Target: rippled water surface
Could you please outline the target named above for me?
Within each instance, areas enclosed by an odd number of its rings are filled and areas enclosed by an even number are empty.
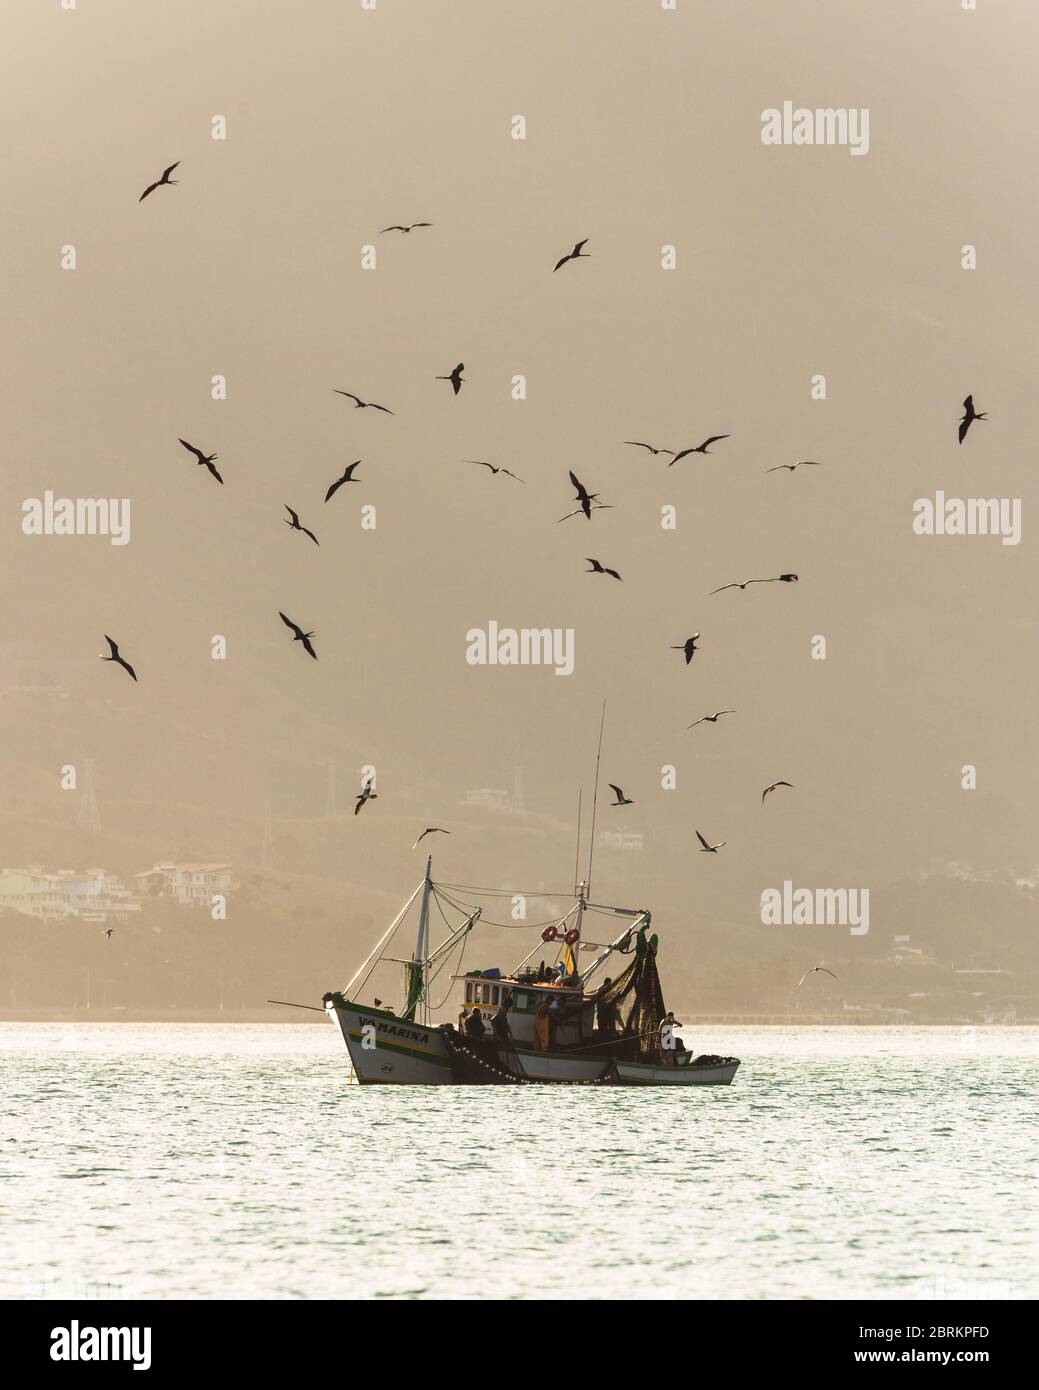
[[[687,1042],[744,1059],[733,1086],[680,1091],[621,1088],[347,1088],[342,1043],[332,1025],[0,1025],[0,1295],[11,1297],[281,1298],[324,1297],[1034,1298],[1039,1294],[1038,1029],[726,1029]]]

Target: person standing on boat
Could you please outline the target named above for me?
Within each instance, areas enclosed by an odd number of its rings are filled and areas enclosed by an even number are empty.
[[[606,996],[612,984],[611,978],[607,976],[598,992],[596,1005],[598,1029],[605,1034],[612,1035],[620,1031],[620,1019],[618,1006],[615,1002],[607,1000]]]
[[[535,1051],[548,1051],[550,1047],[550,1013],[549,1004],[547,998],[542,998],[536,1009],[534,1020],[534,1033]]]
[[[503,991],[501,1002],[491,1021],[491,1027],[495,1037],[500,1044],[507,1045],[511,1040],[511,1029],[508,1019],[507,1009],[511,997],[507,991]]]
[[[480,1011],[479,1007],[474,1007],[471,1013],[465,1023],[465,1030],[468,1037],[478,1040],[485,1036],[486,1030]]]
[[[662,1019],[659,1027],[661,1052],[665,1062],[669,1062],[674,1065],[678,1065],[677,1054],[685,1052],[684,1044],[680,1038],[676,1035],[675,1030],[683,1026],[675,1017],[673,1011],[668,1011]]]

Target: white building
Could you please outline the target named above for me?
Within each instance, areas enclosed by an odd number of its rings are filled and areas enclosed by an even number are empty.
[[[216,895],[227,896],[232,887],[231,864],[163,863],[134,876],[141,890],[145,895],[169,897],[183,905],[208,907]]]

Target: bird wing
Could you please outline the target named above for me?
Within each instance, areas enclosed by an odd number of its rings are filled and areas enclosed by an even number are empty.
[[[392,410],[375,403],[368,403],[369,408],[374,408],[384,413],[395,414]]]
[[[142,194],[139,199],[139,203],[141,202],[152,192],[159,186],[159,182],[157,181],[149,185]]]
[[[704,722],[707,717],[702,717],[686,728],[690,729],[697,726],[699,723]]]
[[[575,257],[579,255],[582,249],[587,243],[588,239],[583,239],[575,244],[574,250],[572,254]]]
[[[695,450],[691,448],[687,448],[674,454],[668,466],[671,466]]]
[[[183,447],[195,456],[200,464],[206,461],[205,456],[201,451],[194,446],[190,445],[185,439],[179,437],[179,441]]]
[[[302,644],[304,648],[311,657],[316,660],[317,656],[308,636],[304,634],[302,637]]]
[[[179,165],[180,161],[178,161],[173,164],[164,170],[161,181],[166,181],[172,173]]]
[[[704,450],[712,443],[731,436],[725,434],[717,436],[712,436],[708,438],[699,446],[699,450]]]
[[[344,471],[341,481],[353,481],[353,470],[358,466],[362,460],[359,459],[347,467]]]
[[[409,229],[399,224],[395,224],[391,226],[383,229],[381,229],[380,235],[391,230],[401,230],[403,233]]]
[[[604,568],[603,572],[606,574],[616,578],[616,579],[621,580],[621,577],[617,571],[613,569],[608,568]]]
[[[327,490],[324,501],[327,503],[340,487],[346,480],[345,476],[336,480]]]
[[[506,474],[511,477],[515,480],[524,483],[525,481],[506,468],[501,470]]]
[[[130,675],[137,683],[137,678],[136,673],[133,667],[121,657],[117,657],[116,660]]]
[[[963,407],[966,413],[970,415],[974,413],[972,394],[970,394],[963,400]]]
[[[298,514],[287,504],[283,504],[289,513],[294,527],[298,527],[299,523]]]
[[[958,441],[961,445],[971,424],[971,416],[965,415],[960,423],[958,433]]]
[[[205,459],[206,466],[210,472],[219,483],[223,484],[223,480],[221,475],[217,469],[211,461]]]
[[[569,479],[579,495],[583,494],[586,491],[573,471],[569,471]]]
[[[570,259],[572,258],[572,253],[568,253],[558,261],[554,267],[554,272],[556,271]]]
[[[789,465],[784,465],[779,465],[770,468],[766,470],[766,472],[777,471],[792,467]]]
[[[835,973],[831,971],[824,967],[816,967],[816,969],[823,973],[826,973],[835,979],[839,979],[838,978]]]
[[[285,625],[291,629],[294,634],[302,638],[302,629],[279,610],[279,615]]]
[[[741,587],[739,583],[733,582],[710,592],[709,596],[726,590],[735,587]],[[753,580],[748,582],[754,582]]]
[[[607,783],[616,794],[619,800],[625,799],[624,794],[620,787],[615,784]]]
[[[622,441],[626,444],[636,447],[641,447],[648,450],[652,453],[658,452],[653,446],[647,443],[639,441]]]
[[[316,545],[320,545],[320,543],[312,531],[304,527],[300,527],[302,533],[308,536]]]
[[[697,829],[696,833],[697,837],[704,849],[709,850],[712,848]]]
[[[337,388],[333,388],[335,393],[344,395],[346,397],[354,400],[357,404],[359,406],[363,405],[359,397],[352,393]]]
[[[111,659],[118,659],[119,654],[118,651],[118,647],[115,641],[106,634],[105,639],[108,643],[110,647]]]

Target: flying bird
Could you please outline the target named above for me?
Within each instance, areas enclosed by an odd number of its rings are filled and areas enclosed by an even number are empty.
[[[709,450],[708,446],[713,443],[732,436],[724,434],[717,436],[710,436],[703,443],[698,446],[686,448],[674,455],[669,464],[669,467],[683,458],[694,453],[707,454]]]
[[[444,376],[438,376],[434,379],[441,380],[447,380],[451,382],[455,396],[459,393],[464,379],[461,374],[464,369],[464,363],[459,362],[453,370],[451,374]]]
[[[219,483],[223,484],[222,476],[214,466],[214,460],[219,456],[215,453],[208,456],[182,438],[178,439],[183,447],[194,455],[199,466],[206,466],[210,472]]]
[[[413,849],[428,835],[432,833],[445,833],[450,834],[451,832],[439,827],[434,826],[425,828],[412,846]]]
[[[598,501],[599,493],[589,493],[573,472],[569,470],[569,478],[576,491],[575,499],[580,503],[579,507],[558,520],[557,524],[562,521],[583,512],[586,517],[590,520],[592,509],[592,502],[596,504],[597,509],[609,509],[609,504],[603,504]]]
[[[610,783],[609,786],[615,793],[617,799],[610,805],[619,806],[634,804],[632,800],[626,797],[622,789],[615,784]]]
[[[973,404],[972,395],[968,395],[963,402],[964,414],[959,424],[958,440],[962,444],[971,425],[974,421],[987,419],[987,412],[976,412]]]
[[[725,846],[726,842],[720,842],[714,845],[709,844],[698,830],[695,832],[701,844],[701,852],[717,853],[720,848]]]
[[[675,451],[665,448],[659,448],[647,443],[636,441],[623,441],[625,444],[646,449],[653,456],[665,453],[674,455]]]
[[[285,520],[285,524],[289,525],[291,529],[297,530],[311,538],[317,546],[320,544],[314,533],[307,528],[301,525],[298,515],[288,504],[284,504],[286,509],[289,513],[290,519]]]
[[[394,412],[383,406],[376,403],[364,401],[352,393],[337,388],[333,388],[335,394],[340,394],[355,401],[355,409],[362,408],[373,408],[385,413],[394,414]]]
[[[404,233],[408,233],[413,229],[417,227],[430,227],[434,224],[427,222],[418,222],[408,225],[395,224],[381,230],[380,234],[388,232],[392,230],[398,230]]]
[[[279,610],[279,615],[285,625],[293,631],[293,640],[301,642],[305,650],[315,661],[318,657],[311,644],[310,639],[315,632],[305,632],[295,623]]]
[[[748,585],[756,583],[782,582],[787,583],[798,583],[798,575],[793,573],[784,573],[779,576],[762,579],[751,579],[741,582],[733,582],[710,592],[709,596],[728,589],[735,588],[745,590]]]
[[[356,803],[354,812],[355,816],[359,813],[363,805],[370,799],[377,799],[377,794],[372,790],[373,782],[373,778],[369,778],[365,784],[361,794],[356,798]]]
[[[766,472],[777,471],[784,469],[788,470],[792,472],[797,468],[803,466],[822,466],[818,461],[800,461],[793,464],[783,464],[772,467],[766,470]]]
[[[604,566],[596,559],[589,557],[585,557],[592,568],[584,573],[596,573],[610,576],[620,581],[622,577],[616,570]]]
[[[171,179],[170,176],[179,165],[179,160],[163,171],[163,173],[159,179],[148,186],[139,198],[139,204],[157,188],[164,185],[176,185],[180,180]]]
[[[123,667],[133,679],[136,683],[138,679],[132,666],[120,655],[117,643],[105,633],[105,639],[108,643],[110,648],[110,656],[105,656],[99,653],[99,659],[107,661],[113,661]]]
[[[682,650],[685,656],[687,666],[692,660],[694,653],[698,649],[695,645],[701,634],[697,632],[682,644],[672,645],[671,649],[676,650]]]
[[[589,258],[588,253],[584,253],[582,249],[587,243],[587,238],[576,243],[573,250],[558,261],[554,267],[554,272],[560,268],[570,260],[580,258]]]
[[[793,787],[793,784],[781,780],[771,784],[765,788],[762,794],[762,804],[764,804],[765,799],[769,793],[782,786],[787,787]]]
[[[502,473],[524,484],[525,481],[503,466],[496,466],[486,461],[481,461],[465,460],[465,462],[478,466],[482,466],[488,468],[493,476]]]
[[[835,979],[840,978],[831,971],[824,967],[818,966],[808,969],[798,982],[798,987],[801,987],[810,974],[818,972],[826,973]]]
[[[113,933],[113,929],[104,929],[104,935],[106,940],[110,939]]]
[[[733,710],[723,710],[711,715],[703,716],[692,724],[686,728],[690,729],[698,725],[703,722],[708,722],[715,723],[723,715],[736,712]]]
[[[353,476],[354,469],[360,464],[361,460],[358,460],[346,467],[343,473],[328,489],[325,496],[325,503],[327,503],[342,485],[345,483],[361,480]]]

